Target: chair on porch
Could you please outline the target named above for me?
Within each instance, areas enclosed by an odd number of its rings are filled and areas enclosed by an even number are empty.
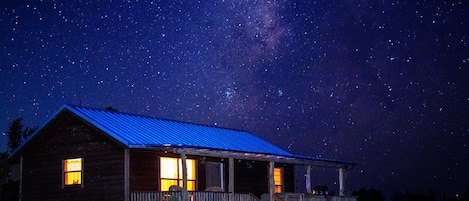
[[[180,186],[176,185],[171,185],[168,190],[170,192],[167,198],[168,201],[178,201],[179,199],[179,194],[171,193],[174,192],[181,192],[182,190],[182,188]]]
[[[182,188],[180,186],[176,185],[171,185],[168,190],[172,192],[175,192],[182,191]]]

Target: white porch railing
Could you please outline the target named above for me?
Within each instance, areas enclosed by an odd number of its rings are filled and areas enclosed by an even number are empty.
[[[234,194],[223,192],[194,192],[190,191],[192,192],[188,192],[189,197],[189,201],[259,201],[259,199],[251,194],[244,194],[234,193]],[[182,201],[182,192],[131,192],[131,201]]]
[[[280,200],[285,201],[357,201],[357,197],[343,196],[328,196],[318,195],[299,193],[282,193],[278,194],[275,194]]]

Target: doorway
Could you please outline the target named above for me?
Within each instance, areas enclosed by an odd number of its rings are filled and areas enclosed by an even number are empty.
[[[206,188],[220,187],[223,191],[224,189],[224,176],[223,163],[213,162],[207,162],[206,165]]]

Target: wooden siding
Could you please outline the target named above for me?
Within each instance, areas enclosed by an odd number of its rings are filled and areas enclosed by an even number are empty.
[[[255,162],[243,160],[235,160],[234,168],[235,170],[235,184],[234,188],[236,193],[252,193],[259,198],[261,194],[268,192],[268,163],[266,162],[255,161]]]
[[[69,112],[65,111],[56,116],[54,120],[44,128],[21,150],[20,154],[23,158],[22,200],[26,201],[31,200],[73,200],[124,200],[124,148],[100,131],[90,126],[86,123]],[[62,186],[62,160],[70,158],[77,158],[79,157],[83,158],[83,188],[79,185],[73,186]]]
[[[154,151],[147,150],[141,149],[130,149],[130,192],[137,191],[160,191],[159,184],[159,170],[160,172],[159,165],[158,152]]]
[[[283,167],[284,171],[284,192],[295,192],[295,170],[294,165],[286,164],[278,164],[275,166],[282,167]]]
[[[235,193],[252,193],[259,198],[263,194],[269,192],[268,171],[268,162],[255,161],[239,160],[235,160]],[[295,188],[294,167],[293,165],[281,164],[276,163],[275,167],[284,167],[284,192],[294,192]]]

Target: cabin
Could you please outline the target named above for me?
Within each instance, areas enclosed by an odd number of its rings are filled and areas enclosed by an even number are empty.
[[[11,154],[10,160],[18,163],[20,168],[20,182],[19,193],[21,201],[38,200],[110,200],[133,201],[209,201],[241,201],[322,200],[355,201],[356,198],[348,196],[346,188],[347,172],[355,166],[354,162],[305,156],[295,155],[245,131],[175,121],[98,109],[69,105],[63,105],[54,115]],[[311,187],[310,172],[312,167],[326,167],[338,170],[340,188],[337,196],[321,195]],[[304,167],[306,171],[306,192],[295,192],[295,167]]]

